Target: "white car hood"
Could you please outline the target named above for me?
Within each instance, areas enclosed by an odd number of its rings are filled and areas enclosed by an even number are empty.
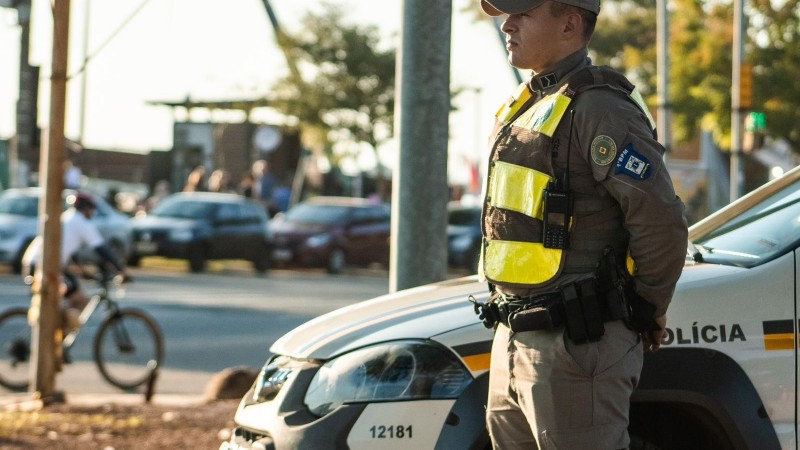
[[[471,294],[480,301],[486,301],[488,294],[487,284],[478,281],[477,275],[402,291],[355,304],[318,317],[296,328],[280,338],[270,348],[270,352],[302,359],[318,359],[325,360],[360,347],[397,339],[427,339],[480,323],[468,298]],[[683,298],[691,297],[692,287],[698,282],[732,274],[746,269],[728,266],[689,263],[685,267],[677,287],[673,302],[681,302]],[[473,337],[467,336],[464,343],[486,340],[482,333]],[[474,330],[486,331],[481,325]]]
[[[274,353],[304,359],[327,359],[353,349],[376,343],[398,339],[424,339],[462,327],[479,322],[467,297],[472,295],[484,302],[489,294],[487,284],[478,282],[477,275],[414,288],[382,296],[345,307],[318,317],[294,329],[275,342],[269,350]]]

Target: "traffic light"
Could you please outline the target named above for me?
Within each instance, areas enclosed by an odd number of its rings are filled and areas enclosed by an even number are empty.
[[[745,119],[745,132],[743,138],[743,151],[748,152],[762,148],[764,144],[766,128],[766,114],[763,112],[758,112],[754,111],[749,113]]]
[[[752,107],[752,93],[753,89],[752,76],[752,65],[746,62],[741,64],[740,73],[739,98],[739,105],[741,109],[748,109]]]

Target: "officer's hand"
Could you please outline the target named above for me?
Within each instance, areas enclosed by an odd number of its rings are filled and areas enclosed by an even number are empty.
[[[667,320],[665,315],[663,315],[654,319],[656,323],[660,328],[660,330],[644,332],[642,335],[645,352],[655,352],[659,350],[663,342],[667,338],[666,326]]]

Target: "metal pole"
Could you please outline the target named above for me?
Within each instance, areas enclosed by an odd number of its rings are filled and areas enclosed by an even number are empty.
[[[668,153],[671,149],[671,137],[670,120],[671,108],[669,100],[669,67],[670,63],[669,56],[669,18],[667,0],[657,0],[657,58],[658,66],[657,89],[658,102],[657,121],[657,128],[659,141]]]
[[[22,175],[18,169],[21,160],[27,169],[34,153],[32,149],[36,131],[36,109],[38,82],[38,70],[29,64],[31,0],[23,0],[16,3],[20,29],[19,80],[19,95],[16,107],[16,138],[12,143],[10,150],[10,174],[11,186],[20,187],[27,186],[27,180],[18,178]]]
[[[393,176],[390,287],[391,292],[445,279],[447,267],[447,250],[446,239],[448,190],[447,173],[448,127],[450,99],[450,45],[452,0],[404,0],[403,8],[402,44],[398,54],[396,131],[399,137],[399,153]]]
[[[741,101],[741,68],[744,61],[744,38],[747,19],[744,13],[744,0],[734,0],[734,30],[732,65],[732,102],[731,135],[730,176],[730,201],[736,200],[743,194],[744,178],[743,162],[741,158],[742,148],[742,134],[743,111]]]
[[[36,309],[37,296],[40,303],[38,310],[38,320],[33,329],[33,363],[34,381],[31,386],[45,403],[59,401],[55,387],[55,373],[60,370],[60,346],[62,337],[60,328],[59,287],[61,268],[61,228],[60,217],[62,209],[63,171],[65,140],[64,134],[70,0],[54,0],[53,11],[54,19],[49,127],[41,158],[40,173],[47,175],[43,178],[43,197],[40,202],[39,217],[44,242],[42,263],[37,268],[40,291],[34,295],[32,308]]]
[[[85,0],[84,11],[84,16],[83,55],[83,65],[81,77],[81,104],[79,118],[79,136],[78,141],[81,145],[81,147],[85,147],[86,113],[87,87],[89,48],[89,41],[91,0]]]

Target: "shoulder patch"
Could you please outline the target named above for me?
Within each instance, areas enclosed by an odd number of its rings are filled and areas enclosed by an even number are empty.
[[[625,174],[632,178],[639,180],[647,180],[651,175],[651,164],[648,159],[643,156],[634,149],[633,144],[628,144],[622,151],[616,161],[615,168],[615,174]]]
[[[593,139],[590,150],[592,159],[598,166],[605,166],[611,163],[616,156],[617,148],[616,144],[612,138],[606,135],[599,135]]]

